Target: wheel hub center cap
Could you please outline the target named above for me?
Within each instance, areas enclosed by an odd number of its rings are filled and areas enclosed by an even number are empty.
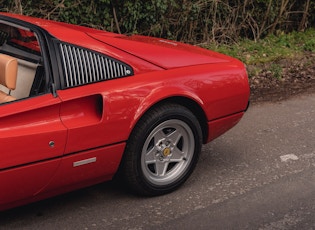
[[[171,149],[168,147],[164,148],[164,150],[162,152],[164,157],[166,157],[170,155],[171,153]]]

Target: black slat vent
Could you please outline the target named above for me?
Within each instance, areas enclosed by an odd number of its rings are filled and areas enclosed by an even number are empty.
[[[95,52],[85,49],[78,47],[73,46],[66,44],[60,43],[60,47],[64,69],[64,84],[66,88],[78,86],[101,81],[105,80],[134,75],[131,67],[123,63]]]

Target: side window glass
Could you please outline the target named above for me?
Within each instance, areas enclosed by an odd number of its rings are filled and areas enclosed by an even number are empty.
[[[0,22],[0,104],[34,96],[45,93],[46,89],[46,82],[44,74],[44,68],[42,64],[42,56],[37,34],[28,29],[9,24],[5,24],[5,22]]]

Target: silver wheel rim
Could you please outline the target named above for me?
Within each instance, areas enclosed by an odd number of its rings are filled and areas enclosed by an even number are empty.
[[[176,119],[168,120],[160,124],[152,130],[146,140],[142,149],[141,164],[142,171],[147,181],[157,186],[169,185],[179,179],[187,170],[193,158],[195,147],[194,135],[190,127],[183,121]]]

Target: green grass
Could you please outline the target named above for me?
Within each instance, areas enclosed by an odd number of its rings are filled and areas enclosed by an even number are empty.
[[[263,39],[257,41],[247,40],[242,40],[236,44],[228,45],[216,45],[214,44],[206,45],[205,48],[220,52],[239,59],[246,64],[253,65],[261,63],[268,63],[283,59],[289,58],[293,58],[302,55],[307,51],[311,52],[315,52],[315,29],[310,29],[304,32],[294,32],[287,34],[282,33],[276,36],[271,34]]]

